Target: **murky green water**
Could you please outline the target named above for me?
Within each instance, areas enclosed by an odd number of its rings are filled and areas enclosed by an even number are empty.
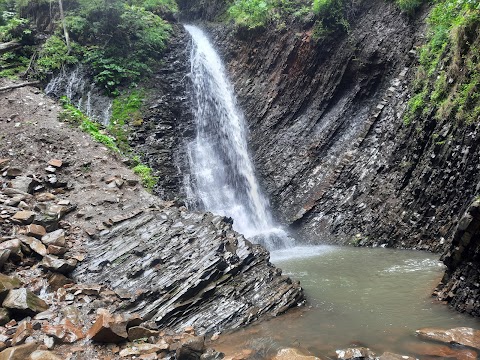
[[[442,276],[444,268],[438,260],[438,255],[420,252],[374,248],[354,248],[319,246],[298,248],[272,253],[272,261],[291,277],[300,280],[308,299],[308,307],[294,310],[287,314],[222,338],[216,348],[231,348],[262,347],[272,352],[281,347],[300,347],[318,355],[333,355],[335,350],[357,344],[368,346],[378,353],[389,351],[414,355],[415,343],[420,341],[414,335],[416,329],[424,327],[436,327],[449,328],[461,326],[480,328],[479,321],[451,310],[445,305],[434,301],[430,295]]]

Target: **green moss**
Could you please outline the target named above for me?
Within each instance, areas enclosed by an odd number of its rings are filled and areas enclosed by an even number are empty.
[[[152,190],[156,184],[158,180],[158,177],[154,176],[153,175],[153,170],[149,167],[143,164],[139,164],[133,168],[134,173],[140,176],[142,181],[142,185],[146,188],[150,190]]]
[[[131,91],[130,93],[121,95],[113,100],[112,110],[112,114],[109,127],[109,131],[115,136],[119,149],[124,153],[129,153],[131,150],[128,141],[128,129],[132,126],[138,126],[142,124],[143,120],[141,110],[143,103],[143,94],[139,91]]]

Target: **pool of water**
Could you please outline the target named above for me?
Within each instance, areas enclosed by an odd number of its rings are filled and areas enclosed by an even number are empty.
[[[385,351],[416,355],[415,350],[420,341],[415,335],[415,330],[424,327],[435,327],[448,328],[464,326],[480,329],[480,322],[474,318],[455,312],[432,298],[431,293],[443,275],[444,268],[437,255],[423,252],[377,248],[357,248],[327,246],[301,247],[271,253],[271,262],[283,269],[284,274],[301,281],[307,298],[307,305],[276,318],[221,337],[215,345],[217,349],[228,352],[248,348],[262,349],[266,356],[282,347],[295,347],[305,349],[318,356],[331,357],[335,350],[355,345],[367,346],[379,354]]]

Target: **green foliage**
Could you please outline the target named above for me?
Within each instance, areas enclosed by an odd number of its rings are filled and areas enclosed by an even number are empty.
[[[109,130],[116,138],[119,149],[124,153],[128,153],[130,149],[128,142],[128,130],[129,126],[139,126],[143,121],[140,109],[143,104],[143,95],[137,91],[133,91],[129,94],[119,96],[113,100],[112,111],[112,115],[110,121]]]
[[[413,14],[418,9],[419,9],[424,2],[424,0],[396,0],[396,3],[400,9],[404,12],[408,14]]]
[[[272,8],[272,4],[266,0],[242,0],[240,1],[235,1],[233,5],[229,9],[229,15],[234,19],[237,24],[250,28],[254,28],[259,27],[265,25],[269,21],[270,17],[270,12]]]
[[[447,119],[461,121],[467,123],[477,122],[480,116],[480,3],[475,0],[437,0],[427,20],[429,27],[427,41],[420,51],[419,66],[417,73],[415,92],[410,101],[403,122],[408,125],[412,120],[425,117],[431,112],[437,120]]]
[[[314,37],[320,39],[324,38],[337,31],[348,32],[349,30],[349,24],[346,13],[346,6],[347,0],[313,0],[313,11],[318,17],[314,30]]]
[[[150,190],[152,190],[156,184],[158,180],[158,177],[154,176],[153,175],[153,170],[149,167],[143,164],[137,164],[133,169],[134,173],[140,176],[142,181],[142,185],[146,188]]]
[[[78,109],[70,103],[66,97],[64,97],[60,100],[62,100],[64,111],[60,115],[60,120],[62,120],[79,126],[81,130],[87,133],[96,141],[103,144],[108,148],[116,152],[119,151],[113,138],[103,133],[103,130],[100,129],[100,125],[92,121],[84,114]]]
[[[228,11],[230,18],[234,20],[237,25],[250,29],[260,28],[270,23],[275,23],[279,24],[290,15],[300,16],[310,11],[310,6],[306,6],[303,0],[234,0]]]
[[[42,73],[49,73],[61,69],[65,65],[72,65],[78,63],[78,57],[74,55],[75,51],[69,51],[65,42],[58,35],[53,35],[48,38],[41,48],[37,62],[39,69]],[[74,48],[78,47],[74,44]]]

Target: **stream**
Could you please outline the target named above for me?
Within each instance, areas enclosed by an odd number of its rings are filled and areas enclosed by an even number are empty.
[[[356,248],[330,246],[300,247],[272,252],[270,260],[292,278],[300,280],[308,301],[306,308],[299,308],[279,317],[222,337],[215,345],[219,350],[227,352],[250,348],[272,355],[281,347],[294,347],[303,349],[323,358],[335,358],[335,350],[357,345],[366,346],[378,354],[386,351],[415,356],[425,355],[424,343],[415,336],[415,330],[424,327],[450,328],[464,326],[480,329],[480,321],[452,310],[445,305],[434,301],[430,294],[442,277],[444,268],[437,255],[425,252],[376,248]]]

